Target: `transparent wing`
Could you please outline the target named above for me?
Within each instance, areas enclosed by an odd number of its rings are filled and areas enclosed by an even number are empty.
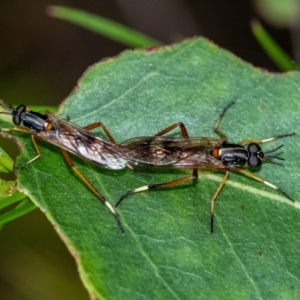
[[[47,113],[47,116],[54,126],[53,130],[37,132],[35,136],[57,146],[82,158],[108,169],[122,169],[126,167],[126,162],[121,152],[122,150],[119,146],[109,141],[104,140],[88,131],[80,127],[65,120],[56,118],[53,114]]]

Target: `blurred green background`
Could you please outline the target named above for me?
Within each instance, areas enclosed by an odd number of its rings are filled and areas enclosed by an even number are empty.
[[[299,1],[283,1],[287,7],[295,6],[291,11],[280,8],[272,10],[266,0],[257,1],[181,0],[154,0],[150,1],[140,0],[65,1],[59,0],[54,3],[45,0],[33,1],[0,1],[0,97],[9,103],[16,104],[56,106],[68,96],[87,67],[104,58],[117,55],[127,47],[109,39],[63,21],[48,16],[46,10],[49,5],[59,5],[77,8],[114,20],[144,33],[166,44],[177,42],[187,37],[198,35],[205,36],[217,44],[256,66],[277,72],[276,67],[260,47],[251,33],[250,23],[253,18],[261,20],[268,31],[287,53],[299,61],[299,25],[296,20],[299,14]],[[77,273],[75,262],[47,220],[39,209],[5,226],[0,232],[0,299],[90,299],[81,283]],[[6,140],[1,139],[2,146],[9,152],[16,147]]]

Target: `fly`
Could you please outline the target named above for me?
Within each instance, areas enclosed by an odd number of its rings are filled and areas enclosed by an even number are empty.
[[[48,111],[43,114],[29,110],[25,105],[20,105],[15,109],[0,99],[0,104],[6,111],[0,113],[3,114],[11,115],[13,123],[17,126],[23,125],[23,127],[14,127],[6,129],[1,129],[0,131],[15,131],[30,134],[33,145],[36,151],[37,155],[20,167],[26,166],[33,162],[42,155],[35,139],[40,139],[55,145],[60,148],[63,156],[69,166],[74,172],[95,195],[97,198],[101,200],[115,217],[119,227],[123,233],[123,228],[120,222],[119,217],[115,209],[110,203],[74,165],[68,153],[69,152],[84,159],[92,162],[106,169],[120,170],[126,168],[126,161],[120,152],[127,149],[121,149],[103,123],[99,122],[91,124],[82,128],[67,121],[56,117]],[[101,127],[107,136],[109,141],[104,140],[92,134],[90,130]]]
[[[183,123],[177,123],[170,126],[151,137],[138,137],[127,140],[119,145],[127,149],[126,156],[129,165],[134,166],[162,168],[187,168],[192,170],[192,175],[168,182],[151,184],[130,190],[120,198],[116,204],[116,208],[128,195],[143,191],[170,187],[190,181],[196,181],[198,178],[198,169],[204,170],[221,171],[225,173],[223,179],[211,199],[211,206],[210,210],[211,220],[211,232],[213,232],[214,224],[214,220],[215,202],[229,175],[230,171],[237,172],[262,183],[276,190],[289,200],[294,201],[290,196],[281,189],[273,184],[243,169],[246,165],[252,169],[260,167],[263,161],[267,159],[285,160],[283,158],[273,155],[274,152],[280,149],[283,145],[269,151],[263,152],[259,144],[268,142],[294,135],[295,133],[280,135],[265,139],[245,139],[236,144],[228,142],[228,138],[219,128],[220,123],[228,108],[232,106],[235,102],[231,102],[223,111],[219,117],[214,127],[214,132],[220,136],[220,138],[203,137],[189,137],[187,130]],[[183,137],[165,137],[163,135],[179,126]]]

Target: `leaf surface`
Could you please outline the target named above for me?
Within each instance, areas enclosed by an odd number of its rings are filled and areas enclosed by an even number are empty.
[[[201,172],[197,184],[186,184],[172,188],[135,194],[125,199],[118,209],[125,229],[125,236],[121,234],[112,215],[94,196],[70,170],[63,159],[58,148],[42,141],[38,142],[43,157],[18,172],[20,187],[44,212],[64,241],[77,261],[81,278],[90,293],[101,299],[239,299],[243,298],[260,299],[297,299],[300,291],[300,207],[298,202],[294,204],[269,187],[238,174],[231,173],[228,181],[216,200],[215,233],[210,235],[210,200],[223,176],[216,172]],[[172,124],[180,121],[185,124],[191,136],[216,136],[212,129],[223,108],[233,100],[237,103],[227,112],[219,128],[228,135],[230,142],[238,142],[247,138],[266,138],[276,135],[299,131],[300,92],[300,73],[274,74],[255,68],[203,39],[192,39],[182,43],[170,46],[145,50],[126,51],[119,56],[94,65],[81,78],[76,89],[61,106],[57,115],[81,126],[100,121],[106,125],[117,142],[138,136],[149,136]],[[191,171],[143,169],[154,178],[137,174],[129,170],[117,171],[105,170],[73,156],[74,164],[113,205],[128,190],[151,183],[164,182],[185,176]],[[286,161],[278,163],[266,163],[255,174],[279,186],[293,198],[299,201],[299,134],[294,136],[263,145],[263,149],[270,150],[284,143],[281,155]],[[14,133],[22,145],[23,151],[16,164],[22,164],[36,155],[29,136]],[[101,130],[93,130],[100,136],[104,138]],[[179,135],[179,130],[175,131],[170,135]]]

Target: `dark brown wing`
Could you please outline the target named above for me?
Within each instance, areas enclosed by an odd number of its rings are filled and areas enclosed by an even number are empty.
[[[222,163],[210,154],[212,149],[221,145],[225,140],[214,138],[200,137],[202,138],[190,138],[164,137],[153,136],[151,137],[139,137],[130,139],[123,142],[120,146],[127,149],[126,157],[129,164],[140,166],[162,167],[183,168],[197,168],[210,169],[215,165],[217,169],[221,167]]]

